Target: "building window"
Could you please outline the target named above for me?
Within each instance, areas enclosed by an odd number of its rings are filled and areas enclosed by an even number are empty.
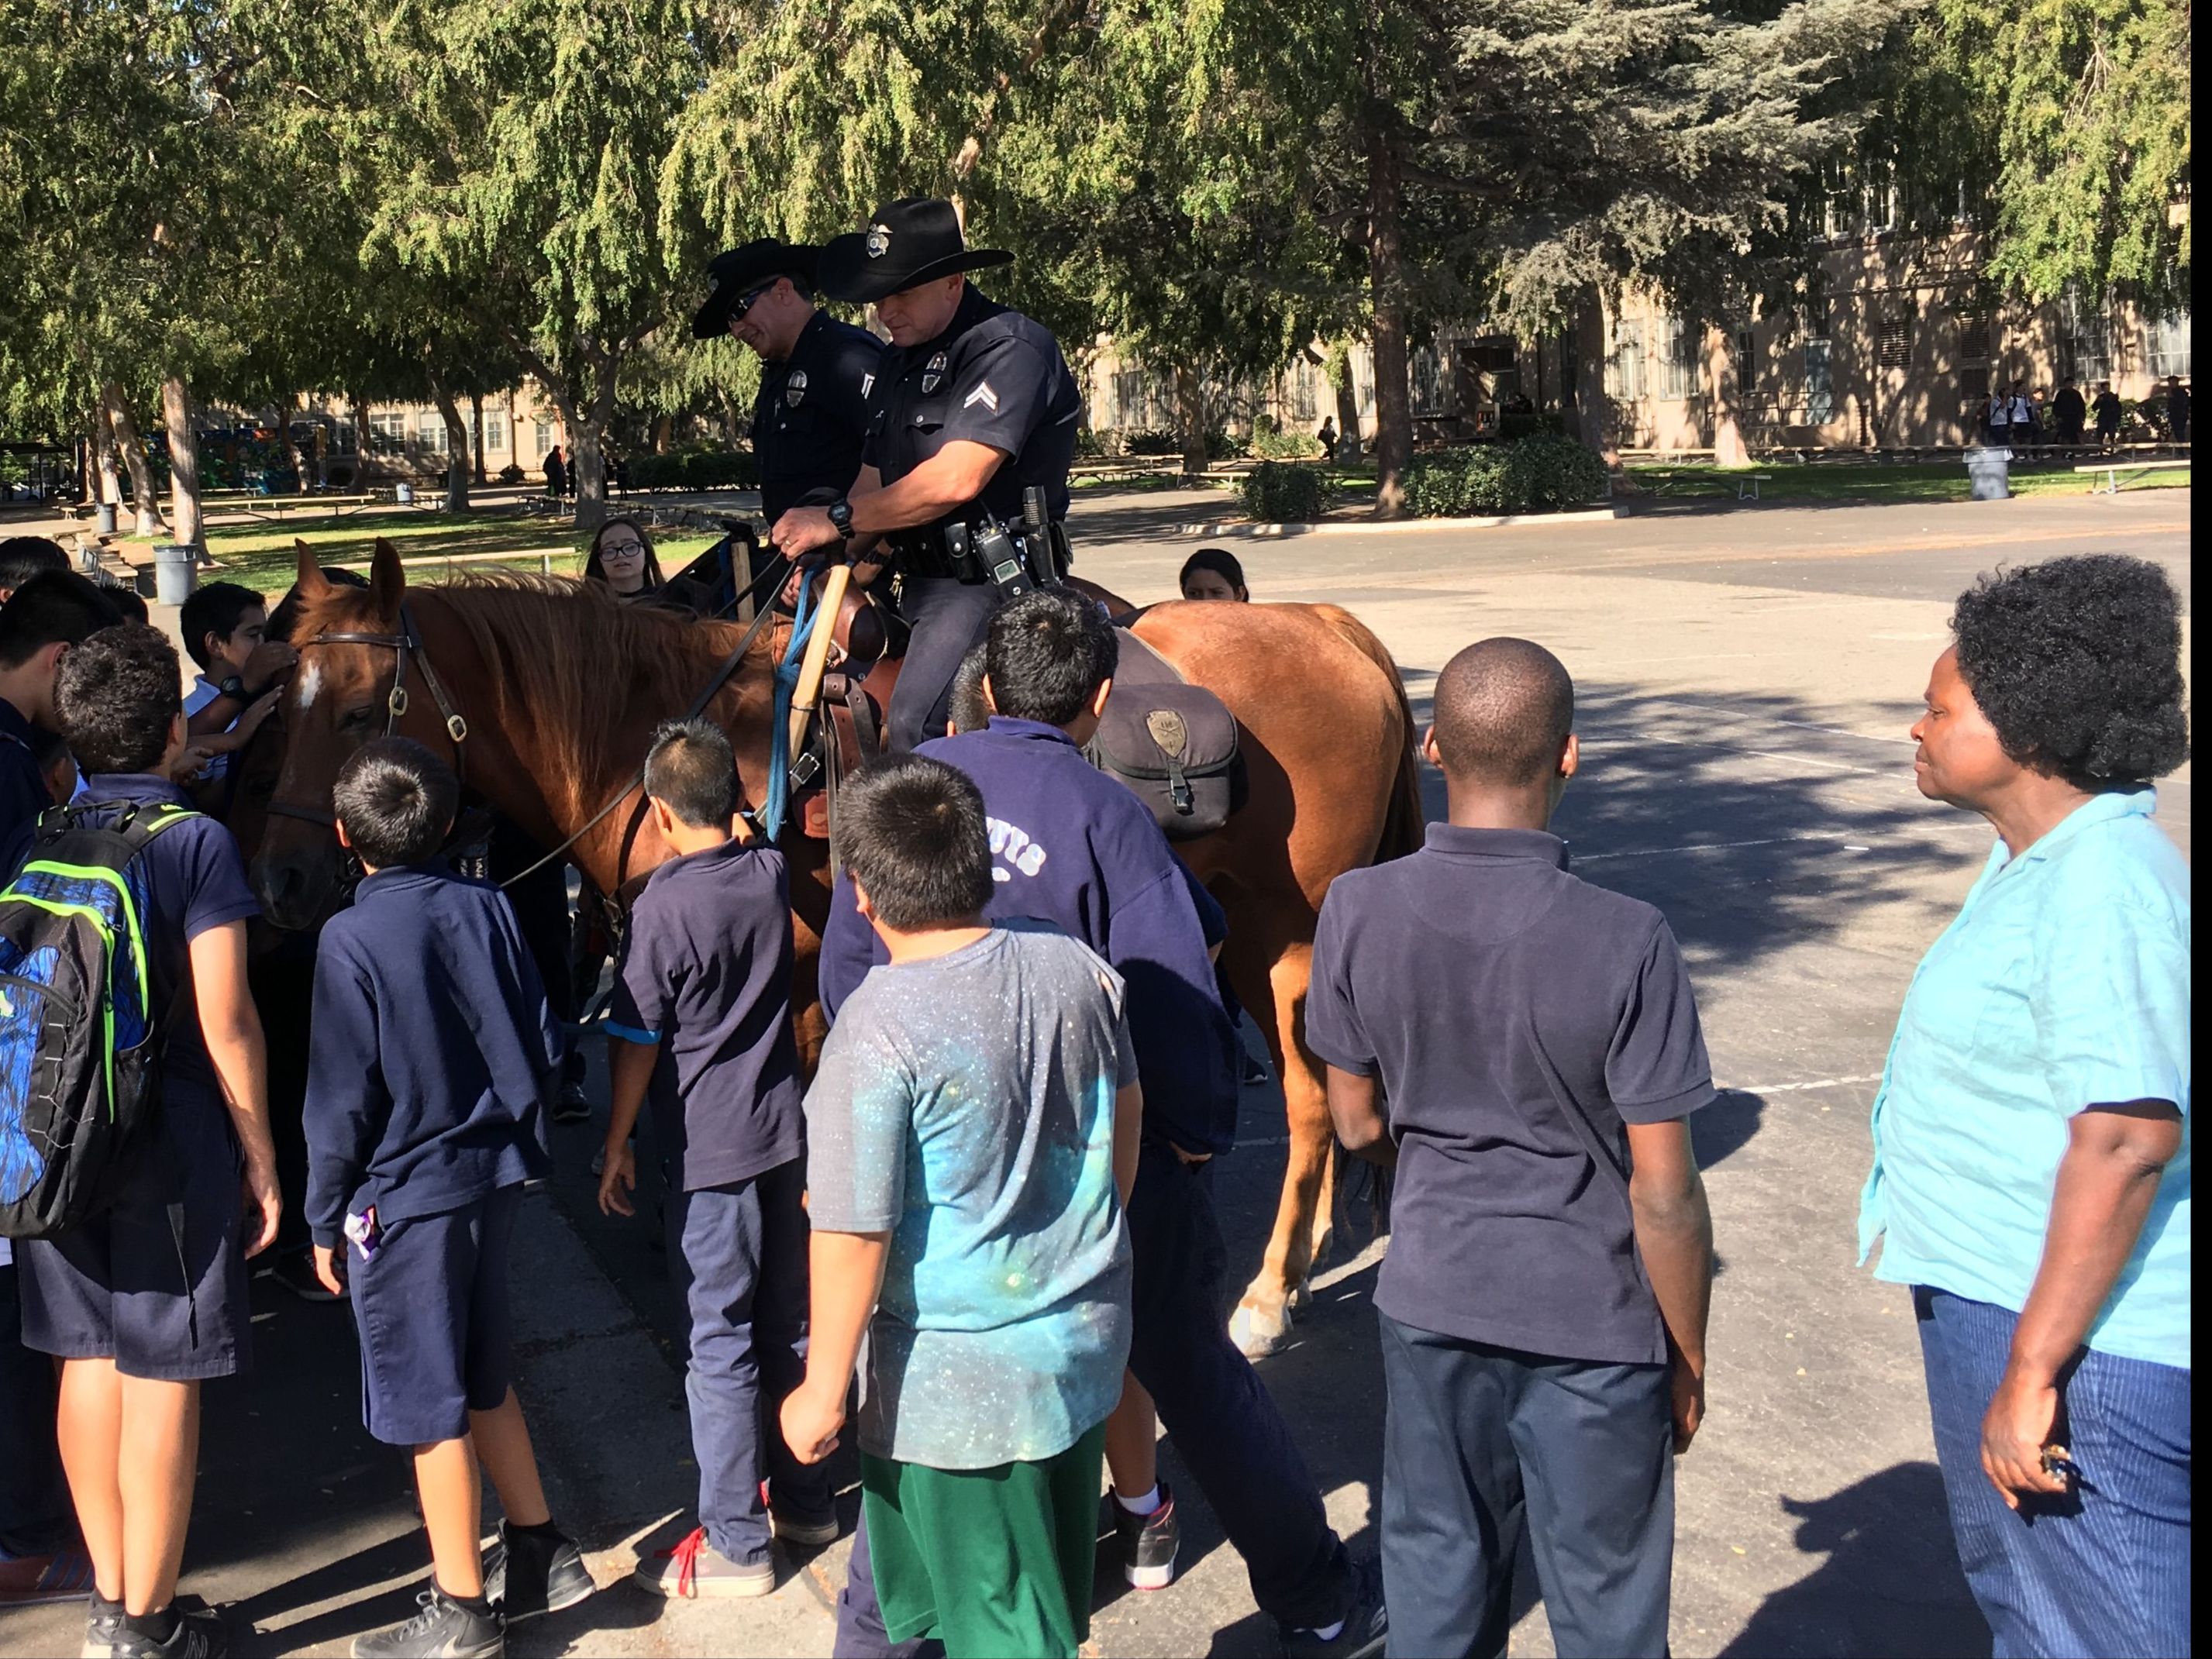
[[[2076,295],[2068,295],[2061,305],[2060,374],[2091,385],[2111,379],[2112,373],[2112,332],[2109,318],[2100,307],[2083,303]]]
[[[1740,395],[1748,395],[1754,392],[1759,380],[1759,363],[1754,331],[1748,327],[1736,331],[1734,337],[1734,364],[1735,383]]]
[[[2151,320],[2145,328],[2144,353],[2146,371],[2154,379],[2171,377],[2191,378],[2191,313],[2184,310]]]
[[[486,452],[505,452],[507,446],[504,416],[497,414],[489,414],[483,416],[483,447]]]
[[[1878,317],[1875,323],[1875,355],[1877,364],[1884,368],[1903,368],[1911,366],[1912,336],[1911,317],[1909,311],[1899,310]]]
[[[1411,409],[1415,415],[1432,415],[1444,412],[1443,362],[1439,352],[1434,345],[1423,345],[1413,350],[1411,358]]]
[[[1316,365],[1302,359],[1294,365],[1291,377],[1289,419],[1303,427],[1315,422],[1317,411],[1317,381],[1319,375]]]
[[[446,454],[448,449],[447,428],[441,414],[433,411],[422,415],[418,427],[418,442],[426,453]]]
[[[1823,426],[1833,417],[1833,398],[1831,368],[1831,341],[1824,338],[1805,340],[1803,349],[1806,420],[1808,425]]]
[[[553,445],[552,425],[544,419],[534,422],[535,432],[535,454],[541,459],[548,453]]]
[[[407,437],[407,419],[403,411],[386,411],[371,414],[369,423],[372,451],[381,453],[398,453],[405,451]]]
[[[1661,324],[1662,355],[1660,365],[1658,397],[1662,400],[1683,401],[1698,394],[1702,377],[1698,352],[1703,331],[1679,319],[1667,319]]]
[[[1958,351],[1962,361],[1986,362],[1993,355],[1991,349],[1993,334],[1991,320],[1989,316],[1969,314],[1960,319]]]
[[[1616,324],[1613,351],[1607,364],[1607,392],[1617,402],[1630,403],[1640,401],[1645,397],[1644,339],[1644,325],[1640,322],[1622,322]]]

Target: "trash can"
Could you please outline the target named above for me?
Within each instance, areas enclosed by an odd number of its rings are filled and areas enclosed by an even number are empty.
[[[197,586],[197,549],[186,544],[158,544],[155,550],[155,599],[160,604],[180,606]]]
[[[1964,459],[1970,476],[1970,498],[1978,501],[2009,499],[2008,467],[2012,456],[2009,448],[1985,447],[1966,450]]]
[[[113,502],[102,502],[98,504],[96,511],[98,533],[104,536],[115,534],[118,531],[118,507]]]
[[[414,500],[414,490],[410,483],[400,482],[395,487],[395,501],[397,505],[403,507],[411,506]]]

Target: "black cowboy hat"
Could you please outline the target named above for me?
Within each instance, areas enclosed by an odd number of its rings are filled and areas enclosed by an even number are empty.
[[[706,268],[715,287],[692,318],[692,333],[698,339],[713,339],[726,334],[732,312],[748,293],[776,277],[789,276],[812,287],[820,248],[808,245],[790,245],[773,238],[763,238],[716,256]]]
[[[1011,264],[1014,256],[1005,251],[967,248],[953,204],[939,198],[908,198],[879,207],[866,231],[834,238],[820,250],[820,287],[827,297],[851,303],[871,303],[908,288],[952,274]]]

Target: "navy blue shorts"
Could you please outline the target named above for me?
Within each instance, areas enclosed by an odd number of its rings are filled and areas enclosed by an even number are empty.
[[[400,1446],[428,1445],[467,1435],[469,1412],[494,1409],[502,1402],[509,1387],[511,1333],[508,1267],[511,1237],[521,1188],[508,1186],[455,1211],[402,1221],[383,1230],[375,1255],[366,1262],[350,1243],[345,1246],[351,1300],[361,1336],[365,1425],[378,1440]]]
[[[200,1380],[242,1373],[250,1360],[250,1294],[241,1236],[243,1204],[239,1158],[224,1118],[222,1105],[193,1097],[165,1102],[167,1136],[148,1152],[113,1206],[50,1240],[27,1241],[15,1246],[21,1275],[22,1330],[25,1346],[64,1358],[111,1358],[123,1375],[165,1382]]]

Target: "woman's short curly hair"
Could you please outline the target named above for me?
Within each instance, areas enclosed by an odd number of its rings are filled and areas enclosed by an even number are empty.
[[[1984,577],[1959,599],[1951,620],[1960,673],[2012,760],[2092,792],[2140,785],[2172,770],[2188,757],[2188,734],[2181,662],[2180,599],[2171,581],[2157,565],[2118,554],[2062,557]]]

